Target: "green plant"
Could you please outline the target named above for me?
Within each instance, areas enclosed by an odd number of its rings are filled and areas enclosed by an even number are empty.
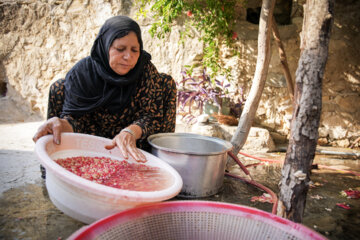
[[[139,13],[146,16],[147,12],[151,11],[155,20],[150,30],[150,34],[154,37],[162,38],[171,31],[171,26],[176,19],[183,17],[185,29],[182,33],[182,40],[185,36],[189,36],[189,32],[190,26],[194,26],[201,35],[201,39],[204,44],[204,56],[202,61],[203,67],[211,70],[211,76],[219,75],[223,75],[230,79],[230,69],[224,67],[220,59],[220,47],[225,44],[226,46],[231,47],[237,37],[237,33],[233,29],[235,22],[235,8],[236,4],[243,3],[243,0],[226,0],[222,1],[216,0],[204,0],[200,1],[192,0],[137,0]],[[151,4],[150,10],[146,11],[145,8],[147,4]]]
[[[226,101],[229,104],[230,112],[234,117],[239,117],[239,110],[241,113],[241,108],[243,104],[243,98],[239,101],[235,103],[232,99],[232,95],[229,91],[230,84],[228,80],[224,77],[211,79],[210,75],[204,69],[200,75],[194,75],[191,67],[189,67],[181,72],[183,77],[181,82],[177,83],[178,92],[177,90],[178,98],[178,112],[189,122],[194,121],[196,118],[192,111],[192,107],[195,105],[199,111],[200,114],[202,114],[206,104],[213,105],[217,106],[220,111]]]

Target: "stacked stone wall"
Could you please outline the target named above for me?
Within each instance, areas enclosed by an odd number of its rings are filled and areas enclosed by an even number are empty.
[[[23,121],[44,119],[46,114],[48,88],[53,81],[64,77],[67,71],[79,60],[89,54],[93,42],[100,27],[108,17],[121,14],[133,17],[141,25],[145,50],[151,53],[153,60],[159,71],[171,74],[177,81],[181,80],[181,70],[187,65],[202,62],[203,46],[199,39],[199,33],[192,31],[192,36],[186,39],[184,43],[180,43],[180,34],[184,29],[181,20],[174,24],[172,31],[167,38],[161,40],[152,38],[148,32],[152,23],[151,12],[147,18],[142,17],[138,19],[136,15],[135,1],[116,0],[0,0],[0,121]],[[329,56],[323,83],[323,106],[319,131],[321,144],[349,147],[360,135],[360,45],[359,23],[360,19],[360,1],[337,1],[336,6],[335,19],[330,43]],[[266,128],[270,131],[275,142],[285,142],[288,137],[292,108],[275,42],[272,42],[272,54],[267,81],[257,113],[254,125]],[[227,66],[232,67],[232,74],[235,80],[232,86],[233,91],[242,87],[246,96],[250,89],[256,64],[258,25],[246,21],[246,11],[239,11],[241,15],[238,20],[235,30],[238,34],[237,47],[240,56],[234,56],[224,47],[222,57]],[[302,26],[302,1],[294,1],[290,24],[278,26],[285,48],[291,73],[294,80],[300,52],[300,41],[299,36]],[[262,1],[249,1],[250,6],[254,7]]]

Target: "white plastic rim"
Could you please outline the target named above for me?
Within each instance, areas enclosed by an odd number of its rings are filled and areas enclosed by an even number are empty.
[[[35,145],[35,151],[42,165],[45,167],[46,171],[50,171],[57,177],[69,184],[92,193],[131,202],[156,202],[166,200],[175,196],[180,192],[183,183],[181,177],[175,169],[165,162],[151,154],[141,150],[148,162],[141,164],[157,167],[166,171],[173,177],[172,185],[165,189],[157,191],[146,192],[140,191],[135,191],[119,189],[95,183],[74,174],[57,164],[50,156],[58,151],[74,150],[72,152],[78,152],[78,154],[88,154],[92,155],[95,153],[98,157],[105,156],[110,157],[113,159],[124,160],[118,148],[110,150],[105,149],[104,146],[111,144],[111,140],[106,138],[90,135],[78,133],[62,133],[61,138],[61,144],[57,145],[53,143],[53,135],[47,135],[39,139]],[[136,161],[129,158],[129,162],[137,163]]]

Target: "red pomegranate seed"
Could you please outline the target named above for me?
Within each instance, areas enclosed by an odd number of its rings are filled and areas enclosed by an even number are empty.
[[[157,167],[148,166],[144,164],[130,163],[124,160],[120,161],[109,158],[101,157],[89,157],[79,156],[77,157],[73,157],[55,160],[60,166],[77,175],[91,181],[108,186],[123,189],[137,191],[158,191],[167,188],[170,184],[170,175],[165,171]]]

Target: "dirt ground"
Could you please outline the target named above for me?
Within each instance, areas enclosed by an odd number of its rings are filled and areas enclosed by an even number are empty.
[[[0,124],[0,215],[0,239],[65,239],[77,230],[84,226],[84,224],[68,217],[61,212],[53,205],[48,196],[44,180],[40,178],[39,162],[34,152],[34,144],[31,139],[41,122],[26,122],[22,123],[6,123]],[[340,191],[351,188],[360,189],[360,177],[344,172],[327,169],[319,169],[312,172],[313,187],[309,191],[303,224],[317,231],[330,239],[359,239],[360,233],[360,199],[349,199],[341,195]],[[254,196],[261,196],[264,192],[236,179],[225,177],[224,186],[220,193],[204,200],[227,202],[249,206],[271,212],[271,204],[250,200]],[[281,176],[281,164],[266,164],[248,169],[256,181],[268,187],[277,193],[279,189],[277,185]],[[314,162],[320,164],[335,167],[339,169],[356,171],[360,172],[360,164],[358,159],[318,155]],[[278,152],[256,155],[261,158],[284,159],[284,153]],[[351,209],[343,209],[335,204],[345,202]],[[232,173],[239,174],[244,174],[235,166]],[[246,158],[241,158],[245,163],[254,161]],[[338,149],[330,150],[344,151]]]
[[[12,188],[15,188],[21,186],[25,183],[34,184],[39,180],[39,163],[34,153],[34,142],[32,141],[32,137],[42,122],[27,122],[25,123],[10,123],[0,124],[0,179],[2,184],[0,186],[0,194]]]

